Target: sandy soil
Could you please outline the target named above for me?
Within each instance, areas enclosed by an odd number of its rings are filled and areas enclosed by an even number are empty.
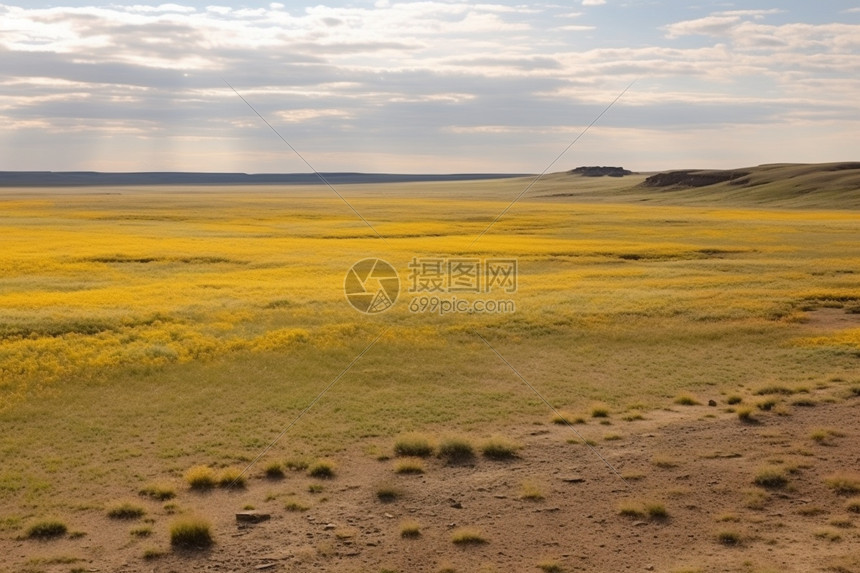
[[[466,464],[451,466],[438,459],[428,459],[425,475],[395,475],[392,460],[380,461],[359,450],[339,458],[338,476],[323,483],[323,493],[306,492],[310,479],[298,472],[276,481],[254,476],[243,491],[180,492],[175,504],[212,520],[217,544],[210,550],[170,552],[166,529],[173,517],[157,501],[139,499],[154,520],[150,539],[134,540],[128,531],[142,523],[110,520],[102,512],[86,511],[75,518],[75,528],[87,534],[75,539],[2,541],[7,562],[18,570],[73,571],[183,572],[188,571],[439,571],[447,567],[457,571],[538,571],[539,562],[551,561],[570,571],[860,571],[860,515],[846,511],[847,498],[827,488],[824,477],[839,471],[860,469],[860,397],[790,409],[790,414],[759,413],[757,423],[742,423],[722,402],[717,406],[675,406],[672,411],[647,412],[645,420],[600,425],[594,419],[576,427],[621,475],[641,474],[639,479],[621,480],[583,443],[567,444],[573,430],[541,421],[519,429],[515,436],[524,446],[519,457],[506,463],[477,458]],[[766,463],[791,468],[787,487],[768,490],[752,484],[756,470]],[[665,520],[619,515],[619,503],[661,501],[669,513]],[[452,529],[464,526],[479,527],[487,543],[462,547],[451,543]],[[271,520],[255,525],[237,525],[234,514],[248,504],[271,515]],[[403,496],[388,504],[378,500],[375,493],[380,484],[397,485]],[[421,524],[421,536],[413,540],[400,537],[400,523],[409,518]],[[546,497],[536,502],[520,498],[524,481],[533,482]],[[809,437],[815,428],[832,428],[844,435],[818,443]],[[739,545],[723,545],[716,536],[723,530],[742,535]],[[286,511],[285,500],[301,499],[311,506],[306,512]],[[166,554],[154,559],[143,559],[145,548],[161,548]],[[835,390],[824,388],[803,397],[815,399],[832,396]],[[822,537],[824,531],[839,536],[838,541]],[[65,557],[79,557],[81,561],[58,563]],[[622,439],[605,441],[614,432]]]

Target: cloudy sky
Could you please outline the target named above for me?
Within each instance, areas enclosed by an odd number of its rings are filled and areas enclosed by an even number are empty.
[[[97,0],[0,0],[0,170],[207,171],[292,172],[309,170],[227,85],[228,81],[319,171],[453,172],[539,172],[632,82],[636,82],[555,167],[559,170],[589,164],[620,165],[641,171],[678,167],[735,167],[771,162],[810,162],[860,159],[860,1],[802,0],[691,3],[685,0],[589,0],[525,4],[501,0],[472,3],[438,0],[418,2],[321,0],[319,4],[284,2],[181,0],[167,4]]]

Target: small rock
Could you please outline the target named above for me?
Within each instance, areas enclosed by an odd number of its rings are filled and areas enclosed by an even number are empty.
[[[562,477],[561,480],[567,483],[581,483],[585,481],[585,479],[579,476],[565,476],[567,477]]]
[[[236,521],[244,523],[259,523],[270,519],[272,515],[255,511],[243,511],[235,514]]]
[[[385,513],[384,516],[385,517],[389,519],[393,518],[394,517],[393,515],[389,513]]]
[[[654,566],[653,565],[649,565],[645,567],[645,570],[649,571],[653,571],[654,570]]]
[[[455,502],[451,503],[450,507],[457,509],[462,509],[463,507],[461,503],[457,501],[458,502]]]
[[[711,407],[715,407],[717,406],[717,402],[714,400],[712,399],[708,401],[708,406]],[[653,570],[653,567],[652,568]]]
[[[500,499],[507,499],[507,497],[506,495],[498,494],[493,496],[495,497],[493,498]]]
[[[265,563],[267,564],[262,564],[255,567],[255,570],[264,570],[272,568],[276,566],[278,564],[274,563]]]
[[[324,526],[324,530],[331,530],[336,528],[336,525],[332,523],[328,523]]]

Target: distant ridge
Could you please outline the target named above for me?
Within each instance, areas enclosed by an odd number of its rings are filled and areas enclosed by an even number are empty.
[[[218,173],[192,172],[136,172],[120,173],[98,172],[0,171],[0,187],[61,187],[94,186],[171,185],[305,185],[323,184],[319,176],[313,173],[272,174]],[[350,184],[388,183],[478,180],[521,177],[526,174],[471,173],[459,174],[400,174],[333,172],[320,174],[330,183],[342,185]]]

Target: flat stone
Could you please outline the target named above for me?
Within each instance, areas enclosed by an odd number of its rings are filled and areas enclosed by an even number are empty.
[[[271,514],[254,511],[244,511],[235,514],[236,521],[244,523],[258,523],[271,519]]]
[[[265,564],[262,564],[255,567],[255,570],[264,570],[276,567],[278,565],[275,563],[269,563]]]
[[[578,476],[568,476],[560,478],[561,480],[567,483],[583,483],[585,480],[585,478]]]

